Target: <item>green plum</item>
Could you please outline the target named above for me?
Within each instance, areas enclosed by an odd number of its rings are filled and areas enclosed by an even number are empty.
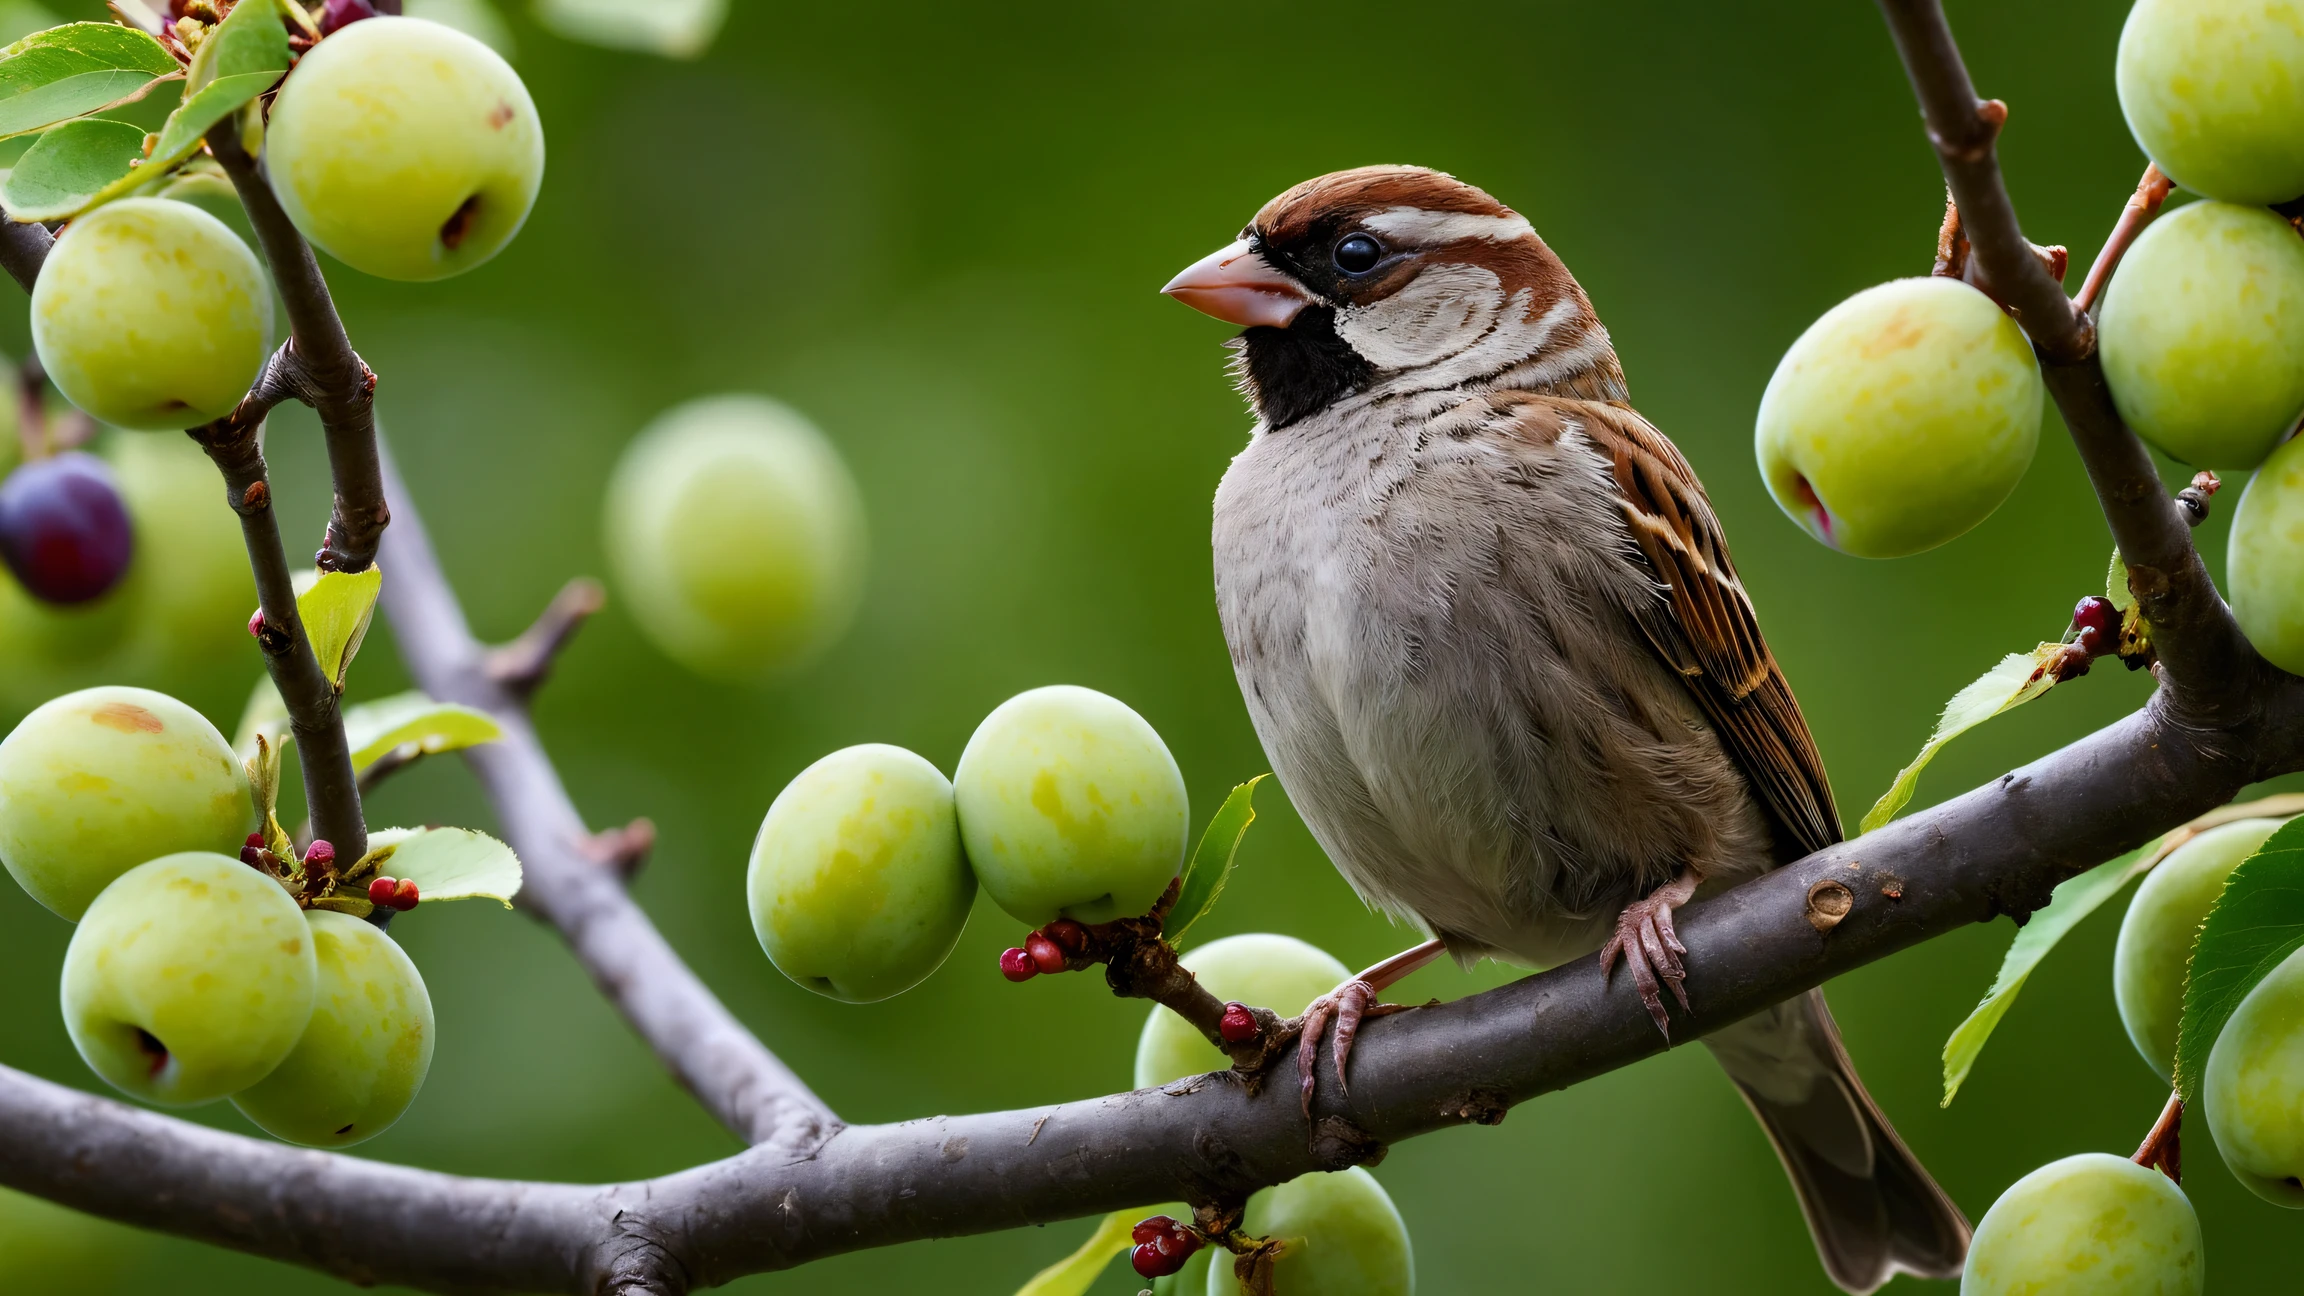
[[[327,37],[302,58],[277,94],[263,145],[267,170],[282,206],[304,236],[348,265],[381,278],[427,282],[463,273],[493,258],[519,231],[535,202],[545,167],[545,142],[536,107],[517,73],[488,45],[449,26],[416,18],[380,17],[355,22]]]
[[[1876,558],[1901,557],[1937,547],[1977,526],[2010,495],[2035,455],[2045,386],[2023,331],[1980,291],[1954,279],[1931,277],[1892,281],[1858,293],[1829,311],[1806,330],[1782,358],[1760,401],[1756,436],[1758,459],[1767,488],[1784,512],[1822,542],[1852,555]]]
[[[2218,826],[2194,837],[2154,867],[2141,884],[2123,920],[2114,956],[2114,992],[2122,1020],[2137,1050],[2164,1080],[2171,1076],[2189,963],[2196,935],[2232,871],[2258,848],[2283,821],[2272,819],[2248,819]]]
[[[606,536],[617,585],[647,635],[669,656],[702,676],[734,683],[765,681],[789,674],[813,662],[847,630],[861,599],[865,557],[863,509],[856,485],[835,449],[806,419],[780,403],[758,396],[730,395],[695,400],[663,414],[632,443],[615,469],[607,501]]]
[[[33,898],[68,920],[78,920],[112,880],[156,856],[186,851],[238,852],[255,814],[245,773],[227,741],[203,716],[169,696],[142,689],[106,686],[66,695],[33,710],[0,745],[0,860]]]
[[[2193,191],[2231,202],[2269,204],[2304,195],[2304,4],[2296,0],[2138,0],[2130,11],[2117,49],[2116,80],[2121,108],[2138,143],[2168,176]]]
[[[196,1105],[227,1096],[259,1082],[293,1051],[313,1012],[318,978],[312,935],[303,912],[277,881],[231,857],[193,852],[163,856],[128,871],[105,888],[76,929],[64,959],[61,996],[66,1029],[85,1062],[105,1080],[128,1094],[165,1105]]]
[[[1334,1173],[1315,1172],[1251,1196],[1242,1227],[1249,1235],[1285,1241],[1273,1270],[1273,1290],[1281,1296],[1411,1296],[1415,1289],[1413,1253],[1406,1227],[1391,1199],[1367,1170],[1357,1167]],[[1205,1290],[1208,1296],[1237,1296],[1239,1286],[1228,1263],[1212,1263]]]
[[[31,327],[34,344],[47,376],[68,400],[99,420],[132,430],[180,430],[219,419],[236,408],[268,357],[273,299],[255,255],[227,226],[196,206],[157,198],[136,198],[111,203],[71,222],[51,250],[32,293]]]
[[[2196,1296],[2204,1290],[2202,1235],[2194,1209],[2179,1187],[2159,1172],[2111,1154],[2090,1153],[2068,1157],[2035,1170],[2005,1190],[1977,1226],[1960,1289],[1964,1296]]]
[[[773,801],[753,846],[746,887],[754,930],[771,962],[793,981],[829,997],[859,1004],[886,999],[921,983],[946,960],[961,935],[978,885],[962,852],[951,783],[926,759],[899,747],[869,743],[832,753],[803,770]]]
[[[2278,1205],[2304,1210],[2304,950],[2293,951],[2248,993],[2225,1024],[2211,1050],[2202,1085],[2202,1101],[2216,1146],[2234,1175],[2258,1195]]]
[[[2234,616],[2254,646],[2268,661],[2293,674],[2304,674],[2304,581],[2298,578],[2304,571],[2304,438],[2295,438],[2277,448],[2250,480],[2234,513],[2228,544],[2227,586]]]
[[[2179,208],[2149,227],[2123,258],[2105,297],[2099,320],[2099,343],[2104,371],[2116,408],[2138,433],[2177,460],[2202,468],[2244,470],[2256,467],[2304,410],[2304,241],[2285,220],[2262,208],[2201,201]]]
[[[961,829],[968,857],[988,895],[1012,916],[1036,929],[1061,916],[1092,924],[1148,913],[1177,873],[1186,848],[1190,812],[1184,782],[1174,759],[1152,726],[1119,700],[1086,688],[1052,685],[1013,696],[988,715],[968,741],[953,779]]]
[[[346,914],[317,910],[306,912],[318,973],[316,998],[308,1024],[289,1055],[263,1079],[233,1096],[233,1104],[254,1123],[282,1140],[313,1147],[338,1148],[360,1143],[389,1129],[411,1105],[428,1072],[434,1048],[434,1015],[426,986],[412,961],[382,929]]]
[[[1223,938],[1187,952],[1180,961],[1217,998],[1267,1008],[1285,1017],[1301,1013],[1314,999],[1342,984],[1351,975],[1346,967],[1324,951],[1293,937],[1266,933],[1250,933]],[[1179,1016],[1167,1009],[1155,1006],[1147,1018],[1137,1046],[1134,1082],[1139,1089],[1230,1067],[1232,1061]]]

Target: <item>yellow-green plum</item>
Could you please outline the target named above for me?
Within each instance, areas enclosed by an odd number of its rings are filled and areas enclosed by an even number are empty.
[[[2265,658],[2291,674],[2304,674],[2304,438],[2295,438],[2277,448],[2251,478],[2235,511],[2228,543],[2227,586],[2233,613],[2250,641]]]
[[[805,418],[780,403],[758,396],[726,395],[689,402],[662,415],[627,448],[612,477],[606,508],[607,546],[618,589],[648,637],[668,656],[702,676],[733,683],[759,682],[790,674],[814,661],[848,629],[861,597],[865,554],[863,511],[859,491],[837,452]]]
[[[191,204],[153,198],[115,201],[73,221],[55,242],[32,293],[31,327],[34,344],[47,376],[64,396],[95,418],[123,428],[178,431],[223,417],[239,404],[266,358],[272,321],[272,296],[253,253],[225,224]]]
[[[2193,191],[2231,202],[2269,204],[2304,195],[2304,4],[2296,0],[2139,0],[2131,9],[2118,46],[2116,82],[2123,113],[2139,144],[2167,175]]]
[[[416,18],[380,17],[354,23],[329,36],[303,57],[276,96],[263,145],[267,169],[282,206],[307,238],[348,265],[381,278],[410,281],[435,280],[466,272],[495,256],[517,234],[535,202],[545,165],[545,140],[536,108],[518,74],[488,45],[448,26]]]
[[[2020,1179],[2002,1194],[1977,1226],[1960,1289],[1964,1296],[2196,1296],[2204,1290],[2204,1263],[2200,1222],[2181,1189],[2159,1172],[2111,1154],[2089,1153],[2058,1160]]]
[[[969,860],[987,894],[1009,914],[1035,929],[1061,916],[1090,924],[1147,914],[1180,868],[1190,824],[1185,784],[1174,759],[1152,726],[1118,699],[1086,688],[1059,685],[1029,690],[1002,703],[980,724],[965,748],[953,779],[961,829]]]
[[[2149,227],[2124,257],[2107,291],[2098,326],[2102,363],[2116,408],[2136,431],[2170,456],[2197,467],[2240,471],[2257,467],[2304,409],[2304,241],[2286,221],[2262,208],[2203,201],[2179,208]]]
[[[1350,970],[1326,952],[1293,937],[1267,933],[1250,933],[1223,938],[1187,952],[1180,960],[1205,988],[1222,1000],[1266,1008],[1286,1018],[1299,1013],[1318,996],[1336,988],[1348,978]],[[1229,1067],[1232,1061],[1173,1011],[1155,1006],[1145,1021],[1136,1052],[1134,1084],[1141,1089]]]
[[[143,689],[107,686],[65,695],[34,710],[0,745],[0,860],[32,897],[68,920],[77,920],[112,881],[151,858],[183,851],[237,852],[254,818],[249,785],[231,746],[207,719],[172,697]]]
[[[195,1105],[224,1097],[258,1083],[292,1052],[313,1013],[318,976],[312,936],[303,912],[275,880],[231,857],[195,852],[163,856],[128,871],[104,890],[75,930],[64,960],[61,999],[67,1031],[82,1057],[103,1079],[130,1095],[165,1105]]]
[[[2202,1101],[2216,1146],[2237,1179],[2266,1200],[2294,1209],[2304,1209],[2304,949],[2292,953],[2252,988],[2225,1024],[2211,1050],[2202,1084]]]
[[[2115,952],[2114,987],[2119,1013],[2130,1037],[2144,1059],[2165,1079],[2171,1076],[2189,962],[2197,933],[2233,870],[2250,855],[2281,825],[2278,819],[2248,819],[2215,827],[2194,837],[2154,867],[2141,884],[2123,920]]]
[[[306,912],[317,968],[317,990],[311,1017],[292,1051],[266,1077],[232,1097],[234,1105],[255,1124],[282,1140],[313,1147],[339,1148],[363,1142],[392,1126],[411,1105],[427,1074],[434,1050],[434,1015],[426,986],[412,961],[382,929],[345,914],[317,910]]]
[[[1757,454],[1766,486],[1785,513],[1825,544],[1860,557],[1901,557],[1937,547],[1981,523],[2010,495],[2035,455],[2045,389],[2030,345],[2017,325],[1977,289],[1945,277],[1896,280],[1864,291],[1835,306],[1808,328],[1784,355],[1763,394],[1757,421]]]
[[[1406,1227],[1390,1197],[1367,1170],[1355,1167],[1337,1173],[1316,1172],[1254,1194],[1248,1202],[1242,1227],[1251,1235],[1285,1242],[1272,1272],[1275,1293],[1315,1293],[1319,1296],[1411,1296],[1415,1289],[1413,1254]],[[1212,1264],[1205,1290],[1208,1296],[1237,1296],[1239,1286],[1228,1263]]]
[[[867,744],[836,751],[803,770],[773,801],[753,846],[746,887],[754,930],[771,962],[793,981],[829,997],[859,1003],[883,1000],[919,984],[947,959],[962,931],[978,885],[962,852],[951,783],[926,759],[895,745]]]

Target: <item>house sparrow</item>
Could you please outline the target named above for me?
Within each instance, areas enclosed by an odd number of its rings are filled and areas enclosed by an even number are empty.
[[[1601,949],[1608,968],[1621,956],[1659,1028],[1669,1029],[1662,988],[1687,1004],[1673,908],[1839,841],[1842,832],[1819,754],[1788,684],[1765,644],[1705,492],[1675,445],[1631,408],[1620,363],[1584,292],[1527,221],[1480,190],[1430,169],[1384,166],[1340,172],[1299,184],[1268,203],[1234,243],[1184,271],[1164,291],[1201,311],[1242,327],[1233,369],[1258,421],[1215,495],[1213,538],[1219,612],[1248,710],[1278,776],[1321,845],[1363,898],[1433,937],[1328,996],[1307,1016],[1305,1085],[1313,1083],[1312,1041],[1335,1016],[1338,1082],[1354,1025],[1383,985],[1440,953],[1549,966]],[[1870,1292],[1897,1271],[1942,1278],[1960,1273],[1971,1229],[1864,1092],[1820,992],[1811,992],[1706,1039],[1779,1150],[1829,1275],[1847,1291]]]

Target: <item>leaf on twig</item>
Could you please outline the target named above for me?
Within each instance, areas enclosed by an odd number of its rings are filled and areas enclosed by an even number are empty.
[[[358,652],[371,623],[382,580],[381,568],[372,566],[358,573],[324,572],[298,595],[298,610],[318,662],[338,693],[343,692],[347,672]]]
[[[1919,775],[1945,745],[1974,726],[2043,695],[2058,682],[2058,668],[2068,652],[2064,645],[2043,643],[2030,654],[2010,654],[1988,672],[1955,694],[1947,703],[1930,739],[1862,820],[1859,832],[1868,833],[1885,825],[1911,800]]]
[[[651,53],[670,58],[691,59],[705,54],[726,18],[727,0],[534,0],[534,15],[541,24],[566,39],[617,49]]]
[[[290,48],[279,6],[254,0],[237,5],[203,38],[188,67],[184,99],[162,125],[148,160],[93,196],[83,209],[115,200],[172,171],[198,149],[208,131],[276,84],[290,67]]]
[[[181,76],[183,68],[149,33],[109,22],[76,22],[33,33],[0,51],[0,138],[14,137],[134,100],[160,82]]]
[[[461,704],[437,702],[422,693],[413,691],[346,708],[342,718],[356,775],[403,746],[415,746],[422,755],[436,755],[495,741],[503,736],[499,724],[486,713]]]
[[[94,204],[100,194],[134,172],[144,155],[146,132],[133,124],[88,117],[54,126],[39,136],[0,186],[0,202],[4,202],[12,219],[23,222],[69,218]]]
[[[2128,572],[2117,548],[2112,553],[2106,581],[2106,596],[2116,609],[2124,612],[2133,605],[2134,599],[2128,585]]]
[[[391,875],[416,882],[422,902],[471,898],[494,898],[509,908],[522,883],[522,866],[509,846],[485,833],[459,828],[394,828],[372,833],[361,865],[389,865]]]
[[[2175,1062],[2175,1080],[2186,1106],[2197,1110],[2208,1056],[2227,1020],[2252,988],[2304,943],[2304,817],[2288,821],[2232,872],[2196,938],[2187,980]]]
[[[1256,785],[1270,775],[1260,775],[1234,788],[1212,818],[1184,872],[1176,902],[1162,924],[1162,937],[1179,946],[1186,932],[1215,905],[1236,862],[1238,849],[1255,817],[1251,799]]]
[[[1148,1208],[1133,1212],[1116,1212],[1104,1218],[1089,1239],[1070,1255],[1043,1269],[1017,1291],[1016,1296],[1084,1296],[1116,1255],[1128,1248],[1134,1223],[1160,1212],[1158,1208]]]

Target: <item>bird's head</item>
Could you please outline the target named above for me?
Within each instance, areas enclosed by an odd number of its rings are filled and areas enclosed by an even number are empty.
[[[1558,390],[1600,399],[1621,399],[1623,378],[1607,336],[1579,285],[1526,221],[1483,191],[1438,171],[1408,166],[1370,166],[1326,175],[1296,185],[1267,203],[1236,241],[1181,272],[1162,291],[1207,314],[1243,327],[1236,366],[1243,390],[1268,428],[1286,427],[1360,392],[1399,393],[1479,386]]]

